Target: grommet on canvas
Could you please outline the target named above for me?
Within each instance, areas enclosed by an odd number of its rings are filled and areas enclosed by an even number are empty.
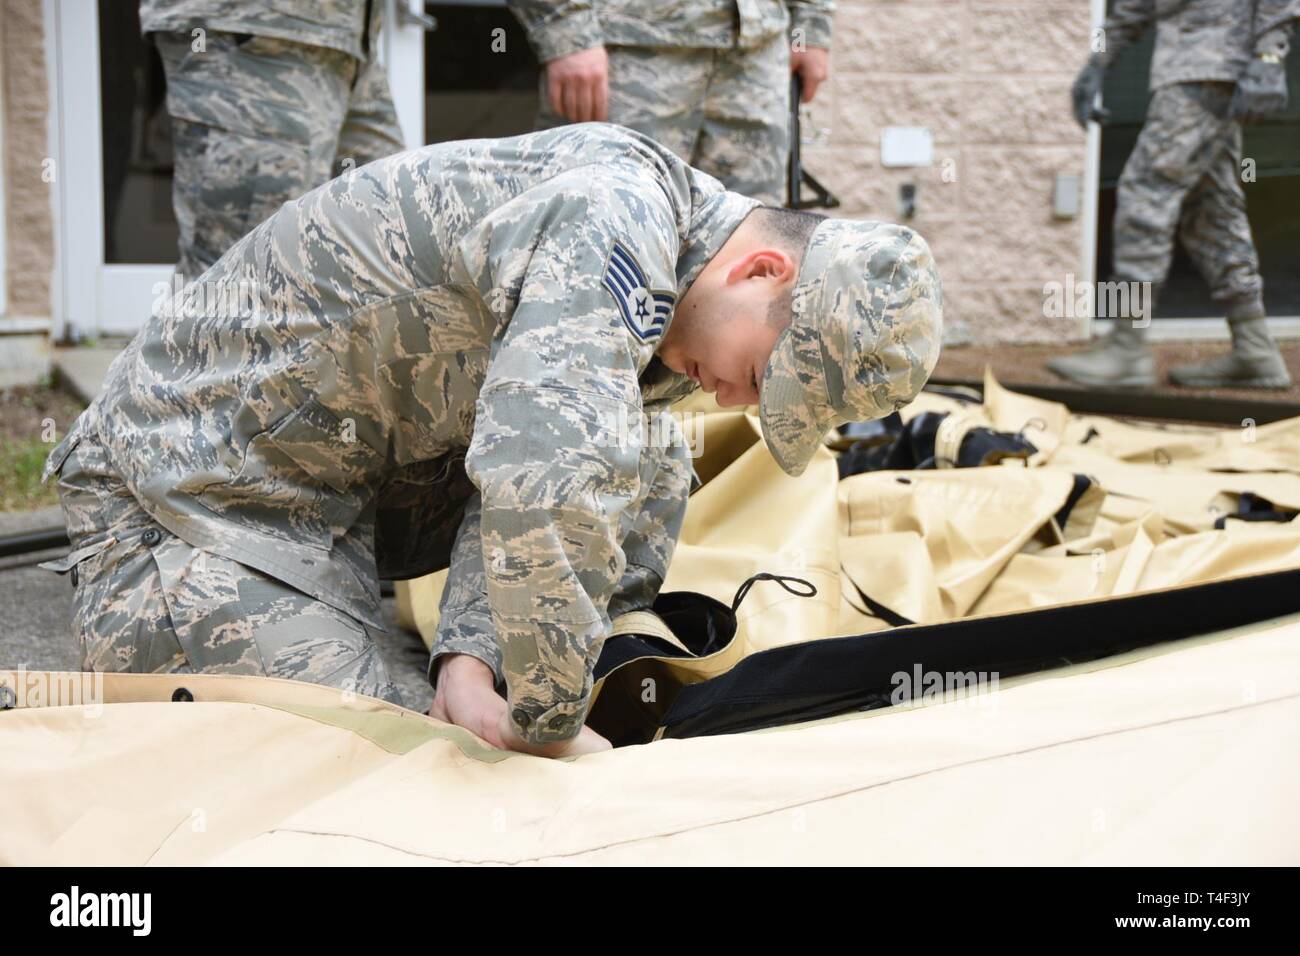
[[[172,702],[193,702],[194,698],[192,693],[188,689],[183,687],[178,687],[173,693],[171,697]]]

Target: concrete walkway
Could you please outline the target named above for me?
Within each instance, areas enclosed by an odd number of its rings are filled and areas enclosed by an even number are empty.
[[[125,342],[98,347],[61,347],[54,350],[53,366],[61,386],[82,401],[89,403],[99,394],[111,363],[125,346]]]

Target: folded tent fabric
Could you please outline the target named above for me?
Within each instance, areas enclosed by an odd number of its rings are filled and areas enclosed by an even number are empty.
[[[704,673],[768,648],[895,627],[896,619],[872,611],[861,595],[908,621],[937,624],[971,614],[1003,613],[1300,565],[1300,523],[1279,520],[1252,525],[1231,517],[1262,498],[1280,519],[1300,508],[1300,419],[1234,430],[1127,422],[1095,416],[1072,416],[1063,405],[1008,391],[988,374],[982,403],[926,392],[902,412],[904,423],[926,413],[958,415],[973,426],[1024,437],[1037,449],[1026,462],[1004,461],[998,466],[935,471],[873,472],[839,480],[835,454],[823,449],[803,477],[789,478],[766,455],[752,410],[722,410],[698,392],[678,407],[695,442],[700,486],[691,497],[683,534],[662,591],[690,590],[726,604],[741,581],[761,571],[800,576],[817,586],[816,598],[799,598],[771,585],[755,590],[740,611],[736,640]],[[435,622],[440,576],[399,584],[404,621],[428,638]]]
[[[464,731],[376,700],[342,701],[334,690],[263,678],[202,675],[103,675],[103,707],[58,706],[51,695],[0,714],[0,752],[6,753],[7,810],[0,818],[0,863],[12,865],[573,864],[1009,864],[1286,865],[1300,859],[1300,766],[1300,614],[1274,621],[1003,682],[977,698],[889,708],[769,731],[671,740],[561,762],[493,751]],[[27,688],[58,675],[0,673],[0,683]],[[172,702],[182,687],[193,701]]]

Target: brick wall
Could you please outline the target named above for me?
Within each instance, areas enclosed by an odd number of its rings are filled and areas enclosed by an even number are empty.
[[[53,260],[51,185],[42,180],[43,164],[48,155],[47,138],[48,94],[41,3],[36,0],[0,0],[0,54],[5,121],[3,168],[5,179],[6,223],[7,315],[47,317],[50,313],[50,289]]]
[[[1052,194],[1056,173],[1084,173],[1085,137],[1070,113],[1069,88],[1088,51],[1089,3],[1084,0],[838,0],[831,80],[811,109],[815,127],[830,129],[824,145],[804,146],[804,165],[842,199],[843,214],[897,220],[899,184],[912,181],[918,186],[918,213],[910,223],[930,242],[943,277],[949,341],[1057,341],[1075,334],[1074,319],[1046,319],[1043,314],[1043,283],[1081,272],[1082,219],[1052,219]],[[935,137],[935,164],[927,169],[888,169],[880,166],[880,132],[890,125],[930,127]]]

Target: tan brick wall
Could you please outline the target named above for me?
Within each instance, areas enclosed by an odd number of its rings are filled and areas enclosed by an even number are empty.
[[[1057,172],[1084,174],[1085,138],[1070,114],[1069,88],[1086,54],[1089,23],[1088,0],[839,0],[829,83],[812,107],[814,126],[830,130],[823,144],[804,146],[804,165],[844,202],[843,214],[897,220],[899,185],[913,181],[918,186],[918,214],[910,223],[930,242],[943,277],[949,341],[1058,341],[1075,333],[1074,320],[1044,318],[1042,285],[1081,271],[1082,217],[1062,221],[1052,218],[1052,193]],[[890,169],[880,166],[880,130],[889,125],[930,127],[935,137],[935,164],[926,169]],[[956,181],[943,179],[947,168]]]
[[[41,3],[37,0],[0,0],[0,39],[3,77],[0,92],[4,99],[4,149],[6,256],[8,303],[6,313],[12,316],[49,316],[53,251],[51,185],[42,180],[43,164],[48,155],[47,140],[48,94]]]

